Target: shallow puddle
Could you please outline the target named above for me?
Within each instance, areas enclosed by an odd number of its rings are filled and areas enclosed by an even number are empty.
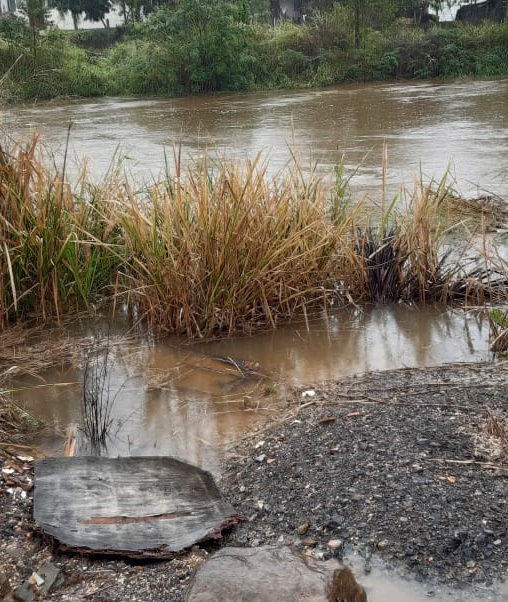
[[[451,311],[433,307],[415,308],[400,305],[391,307],[374,307],[355,312],[341,311],[304,323],[282,327],[275,331],[252,336],[189,344],[173,338],[154,343],[115,336],[111,342],[109,392],[111,424],[106,444],[93,452],[105,455],[176,455],[218,475],[224,446],[247,433],[270,414],[287,408],[289,403],[299,404],[302,390],[311,388],[321,381],[374,370],[488,360],[491,356],[488,347],[488,325],[480,320],[475,312]],[[66,426],[72,422],[83,426],[82,395],[83,374],[80,369],[71,368],[44,373],[45,384],[35,381],[18,382],[14,398],[45,420],[49,426],[40,444],[47,454],[62,455]]]
[[[472,587],[466,590],[455,590],[447,588],[443,585],[419,582],[415,580],[405,578],[392,571],[387,570],[385,563],[379,558],[372,558],[370,574],[364,575],[362,567],[362,559],[358,556],[352,556],[345,559],[346,564],[353,567],[358,582],[362,584],[367,594],[368,602],[427,602],[431,600],[435,602],[456,602],[460,601],[477,602],[505,602],[508,591],[508,583],[497,586],[495,592],[492,588],[482,587]]]

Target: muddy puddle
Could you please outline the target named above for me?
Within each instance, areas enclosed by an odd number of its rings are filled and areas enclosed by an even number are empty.
[[[454,311],[437,307],[415,308],[402,306],[373,307],[355,311],[340,311],[303,323],[289,325],[272,332],[252,336],[190,343],[171,338],[156,342],[124,335],[125,325],[115,325],[110,332],[109,378],[105,396],[110,402],[110,425],[105,443],[92,451],[106,455],[174,455],[194,463],[218,476],[227,445],[251,432],[269,416],[302,402],[302,392],[310,389],[320,381],[373,370],[437,365],[449,362],[476,362],[492,359],[488,347],[488,325],[476,311]],[[25,379],[16,383],[15,399],[43,418],[49,425],[39,442],[47,455],[62,455],[66,428],[71,423],[84,424],[82,397],[83,368],[63,367],[44,374],[44,381]],[[431,599],[441,602],[457,600],[457,592],[408,580],[387,569],[380,560],[372,559],[370,574],[364,575],[365,560],[354,554],[346,558],[367,590],[369,602],[422,602]],[[473,589],[461,593],[460,599],[476,602],[482,600],[501,601],[506,592]],[[85,441],[80,453],[91,453]],[[93,326],[87,325],[90,338],[95,331]],[[82,330],[68,336],[83,337]]]
[[[435,602],[456,602],[460,601],[477,602],[504,602],[508,595],[508,584],[501,584],[495,592],[486,587],[473,587],[459,591],[450,589],[441,584],[420,582],[405,577],[387,569],[386,564],[378,557],[371,558],[368,574],[365,574],[364,567],[365,561],[357,554],[352,554],[344,559],[346,564],[352,567],[357,578],[364,588],[369,602],[427,602],[431,600]]]
[[[106,407],[108,424],[107,437],[93,452],[105,455],[176,455],[218,475],[225,447],[239,437],[245,436],[269,416],[302,402],[301,394],[321,381],[374,370],[435,365],[451,362],[485,361],[491,357],[488,347],[488,326],[475,311],[452,311],[434,307],[416,308],[402,306],[375,307],[354,311],[341,311],[307,322],[282,327],[275,331],[252,336],[191,343],[169,338],[158,342],[122,335],[122,325],[117,325],[110,330],[108,376],[102,396]],[[63,367],[43,374],[44,381],[27,379],[15,383],[15,399],[42,418],[49,425],[39,443],[47,454],[62,455],[66,428],[72,422],[84,426],[83,401],[83,368]],[[81,453],[91,453],[81,435]],[[83,331],[68,336],[83,337]],[[89,326],[89,336],[95,331]]]

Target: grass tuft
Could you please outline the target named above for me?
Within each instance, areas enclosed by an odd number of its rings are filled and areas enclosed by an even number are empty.
[[[483,245],[479,260],[458,253],[453,236],[465,225],[457,215],[457,203],[446,182],[416,183],[413,190],[387,203],[382,193],[379,211],[373,211],[372,203],[351,200],[344,171],[339,164],[332,183],[314,169],[304,170],[297,156],[275,176],[268,176],[267,159],[260,156],[237,163],[209,156],[183,167],[177,148],[174,152],[174,170],[153,185],[137,189],[113,167],[101,183],[91,183],[84,167],[73,187],[66,181],[65,170],[47,169],[36,136],[23,145],[0,146],[0,328],[19,322],[59,320],[80,311],[94,309],[98,303],[111,302],[112,312],[120,308],[157,331],[206,336],[275,327],[282,322],[349,302],[465,302],[506,301],[506,270],[503,262]]]

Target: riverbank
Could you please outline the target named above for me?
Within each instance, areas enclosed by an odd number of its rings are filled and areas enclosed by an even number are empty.
[[[353,548],[360,554],[362,570],[368,571],[372,555],[380,557],[390,569],[421,580],[436,596],[444,588],[452,588],[460,599],[505,601],[507,588],[497,582],[508,577],[508,505],[506,499],[508,460],[507,364],[469,364],[373,373],[320,384],[290,400],[291,411],[272,425],[267,425],[229,450],[220,487],[226,497],[248,520],[225,535],[220,545],[258,546],[268,542],[293,546],[317,558],[346,554]],[[15,588],[46,560],[61,570],[50,597],[55,600],[124,601],[184,600],[193,574],[215,548],[205,544],[171,561],[141,565],[119,559],[96,559],[53,553],[34,528],[31,517],[30,466],[14,495],[5,480],[0,483],[1,533],[0,552],[10,587]]]
[[[40,37],[20,19],[6,19],[0,35],[0,98],[13,101],[47,99],[61,97],[93,97],[107,95],[131,95],[168,97],[261,90],[314,88],[352,82],[468,78],[505,77],[508,73],[506,49],[508,34],[507,22],[496,23],[485,21],[478,24],[434,24],[422,27],[391,10],[381,11],[366,4],[361,13],[366,22],[359,27],[352,8],[337,3],[309,14],[305,22],[300,24],[271,18],[266,15],[248,15],[241,3],[208,2],[206,10],[199,4],[181,0],[178,11],[161,7],[137,24],[110,31],[100,41],[95,33],[68,34],[41,22],[39,26],[46,34]]]

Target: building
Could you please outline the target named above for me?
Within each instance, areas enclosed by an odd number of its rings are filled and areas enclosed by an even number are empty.
[[[16,12],[17,7],[16,6],[16,0],[0,0],[0,15],[4,15],[8,13],[12,13]]]
[[[456,17],[457,20],[466,22],[477,23],[486,20],[501,22],[508,19],[508,0],[486,0],[482,2],[474,2],[474,4],[470,4],[462,5],[457,12]]]

